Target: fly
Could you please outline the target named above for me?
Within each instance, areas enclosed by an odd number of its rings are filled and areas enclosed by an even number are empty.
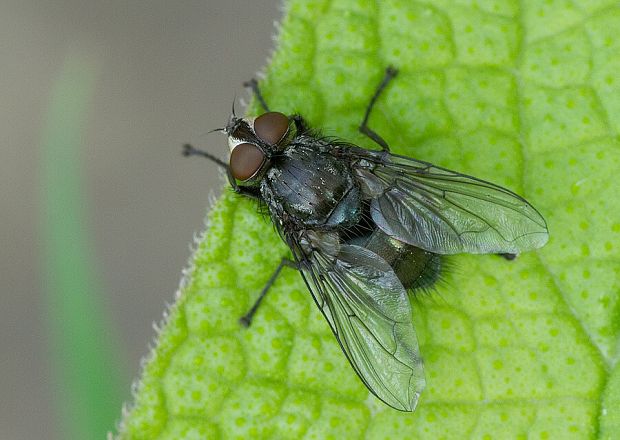
[[[248,327],[260,303],[284,266],[299,270],[315,302],[324,316],[349,362],[367,388],[387,405],[402,411],[413,411],[425,386],[423,362],[412,321],[407,291],[431,287],[441,271],[442,256],[461,253],[496,254],[512,259],[519,253],[542,247],[548,240],[547,224],[540,213],[522,197],[495,184],[411,158],[393,154],[385,140],[367,125],[371,112],[383,91],[398,72],[390,66],[368,104],[359,130],[380,146],[382,150],[369,150],[338,139],[325,137],[309,127],[300,115],[289,116],[269,110],[255,80],[247,82],[265,111],[256,118],[239,118],[233,113],[223,132],[227,134],[231,154],[228,163],[186,144],[183,154],[204,156],[225,169],[231,186],[236,193],[256,199],[265,204],[278,233],[291,250],[294,259],[283,258],[250,310],[239,321]]]

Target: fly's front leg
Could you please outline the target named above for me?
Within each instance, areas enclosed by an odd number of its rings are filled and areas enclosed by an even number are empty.
[[[285,257],[284,257],[279,264],[263,288],[255,302],[246,314],[241,317],[239,321],[244,327],[249,327],[252,321],[254,315],[258,309],[261,302],[271,287],[275,282],[283,267],[287,266],[293,268],[298,269],[298,264],[295,262]]]
[[[219,166],[225,169],[228,169],[228,165],[223,161],[210,153],[206,151],[198,149],[194,147],[190,144],[184,144],[182,153],[185,157],[194,156],[200,156],[208,159],[215,163]]]
[[[308,128],[305,121],[301,115],[296,114],[292,116],[292,119],[295,125],[297,134],[301,134],[307,131],[309,129]]]
[[[260,195],[257,189],[252,187],[242,187],[238,185],[235,179],[232,175],[229,165],[220,159],[208,152],[196,148],[189,144],[184,144],[182,154],[187,157],[192,156],[198,156],[203,157],[215,163],[226,171],[227,177],[230,184],[235,193],[256,199],[260,198]]]
[[[258,81],[256,79],[252,78],[252,79],[243,83],[243,86],[251,89],[254,94],[255,97],[259,102],[263,108],[265,112],[269,112],[270,111],[263,97],[258,85]]]
[[[367,136],[382,147],[383,151],[389,152],[390,150],[386,141],[377,133],[368,126],[368,120],[375,104],[381,94],[393,78],[397,75],[398,71],[395,67],[390,66],[386,69],[384,77],[373,95],[365,113],[364,118],[359,127],[359,131]]]

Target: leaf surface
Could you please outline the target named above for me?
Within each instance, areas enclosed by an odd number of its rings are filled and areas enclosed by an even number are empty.
[[[618,193],[620,106],[620,8],[615,1],[551,2],[495,0],[442,0],[433,2],[303,1],[289,1],[275,53],[261,85],[271,108],[287,113],[300,112],[316,127],[368,148],[376,147],[356,131],[367,103],[387,64],[400,68],[400,74],[381,98],[369,124],[386,139],[394,151],[494,182],[525,196],[548,220],[551,237],[547,247],[509,262],[493,256],[455,256],[437,292],[413,299],[413,315],[426,368],[427,386],[415,413],[397,413],[372,397],[354,374],[296,272],[285,268],[248,331],[237,324],[286,251],[267,220],[258,215],[252,202],[225,193],[210,212],[207,232],[198,245],[190,275],[159,336],[158,344],[145,366],[132,410],[125,416],[120,437],[129,439],[206,438],[617,438],[620,434],[620,372],[617,364],[620,328],[620,200]]]

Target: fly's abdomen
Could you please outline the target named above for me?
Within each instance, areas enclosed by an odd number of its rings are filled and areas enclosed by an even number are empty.
[[[430,287],[436,282],[439,277],[441,269],[441,256],[410,245],[390,237],[377,227],[365,240],[364,247],[372,251],[381,257],[390,265],[401,282],[406,289],[422,289]]]

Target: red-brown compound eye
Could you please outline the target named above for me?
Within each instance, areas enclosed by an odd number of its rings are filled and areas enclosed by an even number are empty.
[[[231,172],[234,178],[243,181],[247,180],[257,173],[265,159],[264,153],[255,145],[248,143],[241,143],[232,150],[229,163],[230,165]]]
[[[270,145],[275,145],[287,134],[289,127],[289,121],[286,115],[278,112],[267,112],[256,118],[254,122],[254,130],[258,138]]]

